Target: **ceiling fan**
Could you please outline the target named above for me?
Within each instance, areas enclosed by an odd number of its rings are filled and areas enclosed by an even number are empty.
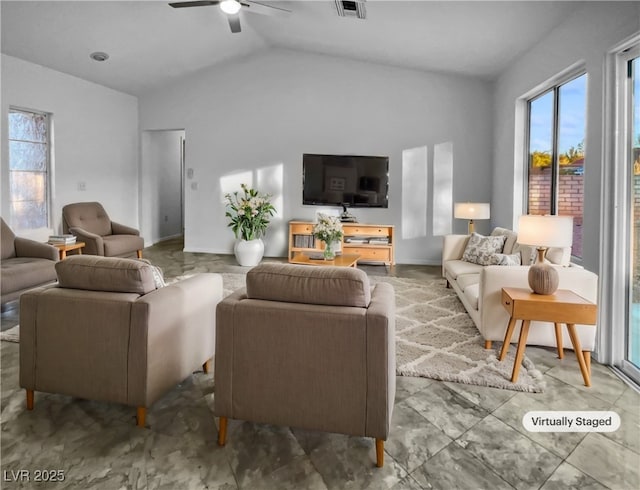
[[[286,16],[292,12],[286,9],[265,4],[251,0],[197,0],[195,1],[189,1],[169,3],[172,8],[186,8],[219,5],[221,10],[227,15],[230,28],[232,33],[237,33],[241,31],[240,20],[239,13],[241,9],[250,12],[266,15],[273,15]]]

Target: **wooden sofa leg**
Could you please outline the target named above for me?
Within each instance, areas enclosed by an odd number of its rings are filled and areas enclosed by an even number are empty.
[[[588,373],[591,374],[591,351],[583,351],[583,355],[586,367]]]
[[[212,362],[212,358],[210,358],[202,365],[204,373],[207,374],[211,372]]]
[[[383,467],[384,461],[384,441],[381,439],[376,438],[375,440],[376,448],[376,466],[379,468]]]
[[[218,446],[225,446],[226,442],[227,422],[227,417],[220,417],[219,420]]]
[[[487,350],[492,348],[492,341],[488,340],[485,340],[484,348],[487,349]]]
[[[137,407],[137,426],[140,427],[145,427],[146,413],[146,408],[144,407]]]
[[[142,250],[138,250],[136,251],[137,255],[137,258],[140,258],[138,259],[142,258]]]
[[[34,390],[32,390],[26,389],[26,402],[27,410],[33,410],[34,406]]]

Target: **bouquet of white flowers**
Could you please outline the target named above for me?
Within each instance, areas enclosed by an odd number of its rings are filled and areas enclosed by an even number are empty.
[[[326,215],[322,213],[318,213],[317,218],[318,220],[313,229],[313,235],[318,239],[325,242],[325,258],[335,258],[335,251],[333,248],[333,243],[342,239],[343,235],[342,225],[338,217]]]
[[[232,194],[226,194],[227,208],[226,216],[231,220],[228,226],[232,228],[236,238],[241,238],[248,241],[256,239],[263,236],[269,223],[269,218],[274,215],[275,209],[270,202],[271,196],[260,194],[256,190],[248,188],[247,184],[241,184],[244,196],[238,196],[238,191]]]

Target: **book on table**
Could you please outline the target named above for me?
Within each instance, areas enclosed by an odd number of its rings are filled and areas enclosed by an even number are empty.
[[[76,236],[68,234],[66,235],[50,235],[48,241],[49,243],[54,244],[65,244],[67,245],[76,243]]]

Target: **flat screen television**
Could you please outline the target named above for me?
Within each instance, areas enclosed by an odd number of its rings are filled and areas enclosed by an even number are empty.
[[[303,205],[340,205],[350,207],[367,207],[388,208],[388,175],[389,157],[375,156],[335,155],[303,154]]]

